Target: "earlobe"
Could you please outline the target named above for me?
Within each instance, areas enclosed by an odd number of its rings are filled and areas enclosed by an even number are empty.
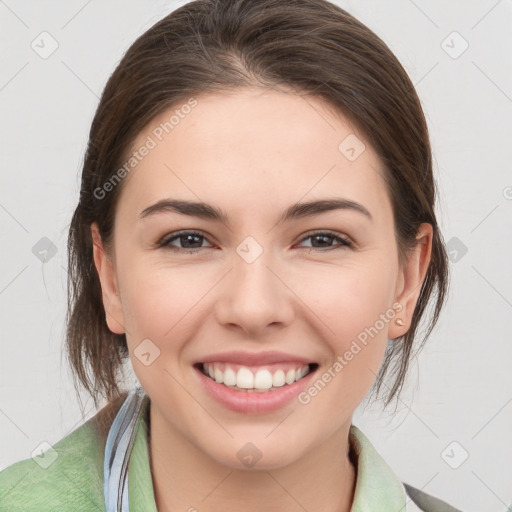
[[[114,334],[121,334],[125,333],[124,316],[119,291],[118,289],[115,268],[104,248],[100,233],[96,223],[91,223],[91,232],[93,247],[93,257],[95,266],[101,285],[103,305],[105,310],[107,326]]]
[[[418,300],[422,285],[428,269],[431,260],[433,231],[431,224],[427,223],[420,224],[416,238],[417,240],[417,246],[412,250],[406,263],[400,273],[397,289],[398,294],[394,302],[401,304],[401,310],[397,312],[395,320],[391,326],[388,333],[388,337],[393,339],[403,335],[409,330],[416,305]]]

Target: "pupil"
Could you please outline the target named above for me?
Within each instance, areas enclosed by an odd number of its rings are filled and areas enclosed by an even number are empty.
[[[191,239],[195,238],[196,240],[200,238],[198,235],[193,235],[189,234],[184,236],[185,240],[186,240],[185,244],[188,248],[188,244],[190,240]],[[192,243],[193,245],[193,242]]]
[[[326,235],[317,235],[313,238],[316,239],[322,239],[324,243],[325,242],[329,240],[330,236]]]

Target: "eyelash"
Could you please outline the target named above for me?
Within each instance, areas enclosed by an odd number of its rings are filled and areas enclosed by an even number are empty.
[[[185,236],[196,236],[205,239],[207,238],[200,232],[191,230],[187,230],[178,232],[167,238],[164,238],[157,244],[159,248],[167,248],[174,251],[183,252],[189,254],[197,253],[203,247],[190,249],[171,246],[170,243]],[[341,244],[337,247],[333,247],[319,248],[311,247],[309,251],[315,251],[324,252],[327,250],[340,249],[353,248],[354,244],[347,238],[327,231],[318,231],[309,233],[300,240],[300,243],[310,238],[325,236],[329,237]]]

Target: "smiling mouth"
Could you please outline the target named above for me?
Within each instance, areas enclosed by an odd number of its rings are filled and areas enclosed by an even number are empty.
[[[302,379],[307,375],[318,369],[318,363],[301,364],[293,363],[268,365],[256,367],[250,367],[236,364],[219,362],[211,362],[209,363],[199,363],[194,366],[210,379],[233,390],[251,393],[255,392],[260,393],[271,392],[290,385]]]

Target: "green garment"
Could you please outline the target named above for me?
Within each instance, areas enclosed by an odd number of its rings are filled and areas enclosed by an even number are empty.
[[[104,408],[82,425],[58,442],[42,456],[17,462],[0,472],[0,512],[93,512],[104,511],[103,478],[104,450],[109,428],[126,395]],[[452,512],[458,511],[445,503],[412,487],[403,485],[360,430],[353,424],[350,429],[350,443],[357,459],[357,480],[352,512]],[[134,446],[129,465],[129,498],[130,512],[157,512],[153,490],[148,448],[149,399],[146,395],[142,409],[137,421]],[[193,505],[200,511],[202,506],[198,503]]]

